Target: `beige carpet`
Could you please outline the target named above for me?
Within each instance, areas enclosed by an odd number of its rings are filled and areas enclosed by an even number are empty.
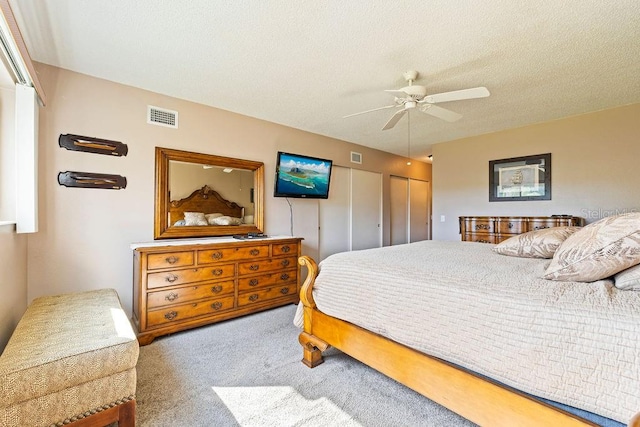
[[[156,339],[152,344],[141,348],[138,366],[137,404],[138,426],[241,426],[245,427],[332,426],[472,426],[472,424],[420,395],[336,350],[329,350],[324,364],[311,370],[300,362],[302,352],[297,340],[298,330],[292,323],[296,306],[290,305],[264,312]]]

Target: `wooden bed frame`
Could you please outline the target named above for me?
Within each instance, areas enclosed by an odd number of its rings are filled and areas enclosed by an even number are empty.
[[[201,188],[196,190],[187,197],[182,199],[169,202],[169,224],[172,225],[179,220],[184,219],[184,213],[187,212],[217,213],[238,218],[243,218],[243,214],[244,208],[240,206],[235,202],[231,202],[225,199],[207,185]]]
[[[303,363],[313,369],[323,362],[322,351],[332,346],[471,421],[480,425],[512,427],[539,426],[598,426],[596,424],[532,398],[522,393],[471,373],[442,360],[417,351],[347,322],[327,315],[317,309],[313,298],[312,291],[318,272],[317,264],[308,256],[299,257],[300,265],[308,267],[308,274],[301,288],[300,299],[303,304],[304,326],[298,340],[303,348]],[[628,427],[640,427],[640,412],[629,421]]]

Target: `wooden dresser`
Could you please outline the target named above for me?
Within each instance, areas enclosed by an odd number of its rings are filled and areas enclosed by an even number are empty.
[[[140,345],[147,345],[159,336],[240,316],[274,307],[299,302],[299,266],[297,261],[301,254],[301,238],[287,237],[274,237],[246,240],[238,240],[225,237],[176,241],[159,241],[131,245],[134,255],[134,277],[133,320],[138,329],[138,338]]]
[[[530,231],[559,226],[584,226],[584,218],[565,215],[559,216],[541,217],[523,217],[519,216],[515,217],[499,216],[467,216],[459,217],[460,231],[462,241],[469,241],[496,244],[513,236]]]

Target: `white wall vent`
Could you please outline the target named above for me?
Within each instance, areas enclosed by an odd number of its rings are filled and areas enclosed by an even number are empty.
[[[353,152],[352,150],[351,155],[351,162],[354,163],[358,164],[362,164],[362,154],[357,152]]]
[[[147,123],[157,125],[169,127],[178,129],[178,112],[157,107],[148,105],[147,108]]]

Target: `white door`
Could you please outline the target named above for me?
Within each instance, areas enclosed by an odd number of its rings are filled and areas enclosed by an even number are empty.
[[[350,189],[351,179],[351,169],[334,165],[332,168],[329,195],[328,199],[319,201],[319,222],[320,226],[319,235],[319,249],[320,261],[335,253],[349,251],[351,246],[350,234],[350,207],[351,193]]]
[[[409,188],[408,179],[403,177],[391,176],[390,179],[390,239],[391,245],[395,245],[408,243],[409,232],[408,217],[409,212],[408,208],[409,192]]]
[[[351,176],[351,250],[357,250],[378,247],[382,247],[382,175],[378,173],[352,169]]]
[[[430,239],[430,220],[429,197],[429,190],[430,182],[424,181],[409,179],[409,218],[410,242],[425,240]]]

